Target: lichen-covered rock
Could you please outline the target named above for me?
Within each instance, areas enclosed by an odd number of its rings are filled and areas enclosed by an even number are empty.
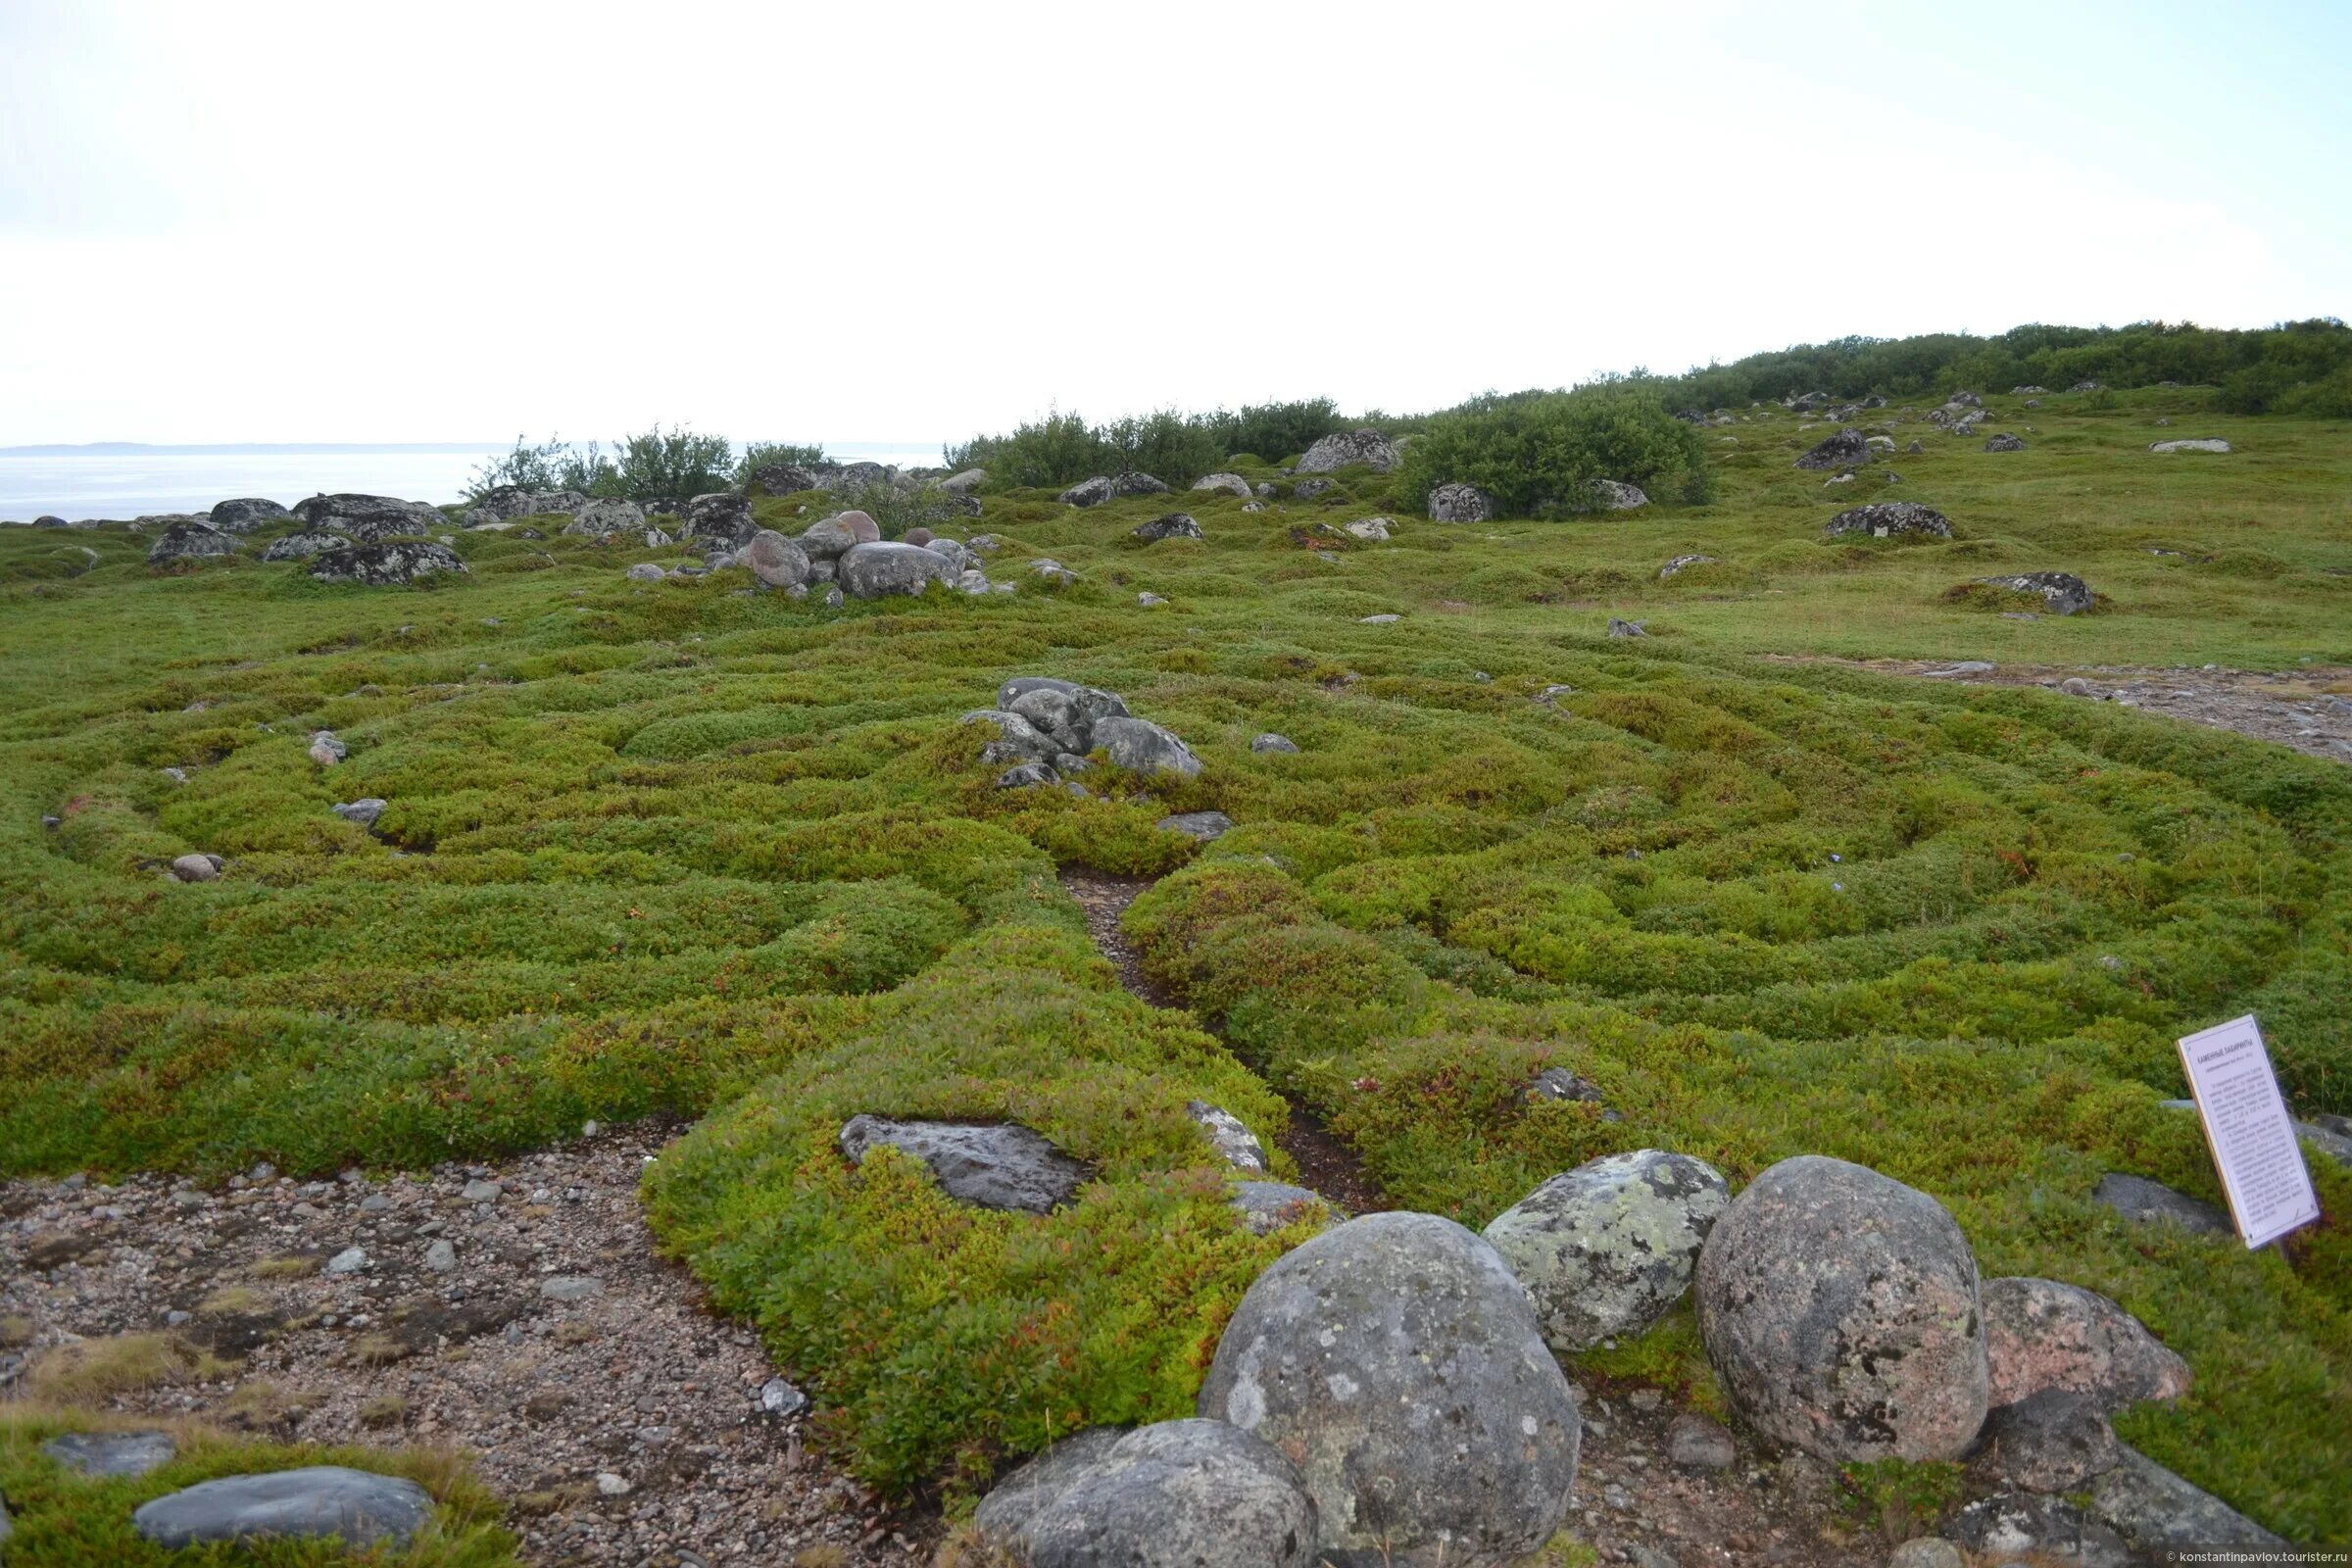
[[[1300,751],[1297,744],[1275,732],[1263,732],[1253,737],[1250,747],[1253,754],[1297,754]]]
[[[1630,483],[1606,479],[1594,479],[1590,490],[1594,506],[1604,511],[1626,511],[1646,507],[1650,500],[1642,489]]]
[[[757,531],[738,556],[738,564],[749,568],[760,582],[774,588],[787,588],[804,584],[808,578],[809,562],[800,545],[778,532],[763,528]]]
[[[1527,1094],[1530,1101],[1600,1102],[1604,1097],[1599,1088],[1589,1080],[1564,1067],[1550,1066],[1538,1072],[1528,1086]]]
[[[1947,1211],[1931,1197],[1875,1171],[1829,1157],[1806,1155],[1784,1160],[1761,1173],[1716,1222],[1702,1250],[1695,1280],[1699,1326],[1710,1360],[1739,1410],[1764,1434],[1831,1462],[1952,1459],[1960,1456],[1983,1424],[1988,1401],[1988,1377],[1977,1269],[1968,1243]]]
[[[1917,502],[1891,502],[1869,504],[1839,513],[1826,526],[1827,537],[1835,538],[1855,535],[1882,538],[1950,538],[1950,523],[1942,514]]]
[[[697,496],[689,500],[681,516],[682,537],[712,543],[728,550],[741,550],[760,530],[747,497],[730,492],[717,492]]]
[[[1126,470],[1114,475],[1098,475],[1083,481],[1060,493],[1057,499],[1066,504],[1083,509],[1101,505],[1113,500],[1137,495],[1166,493],[1169,487],[1154,476],[1136,470]]]
[[[1043,1214],[1067,1201],[1090,1175],[1088,1167],[1034,1131],[1012,1124],[968,1124],[916,1120],[894,1120],[860,1112],[843,1125],[838,1146],[853,1162],[862,1164],[869,1151],[885,1144],[922,1162],[950,1197],[979,1207]]]
[[[1124,1434],[1090,1463],[1067,1473],[1053,1494],[1025,1513],[1016,1530],[993,1530],[976,1516],[986,1542],[1030,1568],[1307,1568],[1316,1560],[1317,1511],[1292,1462],[1266,1443],[1224,1422],[1190,1418],[1160,1423]]]
[[[952,495],[964,496],[974,494],[986,484],[989,472],[983,467],[973,467],[958,472],[940,481],[939,488]]]
[[[1099,1426],[1082,1429],[1051,1446],[1006,1475],[980,1500],[973,1514],[973,1524],[985,1538],[1016,1552],[1032,1517],[1062,1494],[1077,1476],[1102,1459],[1133,1428]]]
[[[333,731],[322,729],[314,732],[307,753],[315,762],[322,767],[336,765],[348,756],[348,747]]]
[[[1972,1502],[1946,1527],[1946,1537],[1979,1556],[1970,1560],[2005,1566],[2019,1559],[2077,1568],[2133,1568],[2132,1554],[2121,1537],[2113,1530],[2062,1498],[2028,1493],[2009,1493]]]
[[[1573,1394],[1542,1339],[1525,1296],[1494,1250],[1456,1224],[1434,1215],[1394,1212],[1356,1218],[1310,1240],[1268,1268],[1247,1292],[1224,1332],[1198,1403],[1200,1415],[1230,1422],[1277,1446],[1297,1463],[1318,1510],[1323,1556],[1341,1568],[1473,1568],[1509,1561],[1546,1544],[1566,1516],[1582,1431]]]
[[[1263,1180],[1245,1180],[1234,1183],[1229,1200],[1249,1232],[1263,1236],[1297,1223],[1344,1221],[1348,1216],[1319,1194],[1295,1184]]]
[[[628,581],[640,583],[656,583],[664,580],[667,575],[666,569],[658,563],[637,563],[628,567],[625,574]]]
[[[1691,1156],[1655,1150],[1605,1156],[1551,1178],[1490,1223],[1484,1233],[1527,1291],[1547,1343],[1558,1350],[1584,1350],[1612,1336],[1637,1334],[1656,1323],[1686,1293],[1706,1235],[1731,1201],[1723,1175]]]
[[[574,523],[564,531],[569,533],[574,527],[591,536],[611,532],[635,532],[645,526],[645,514],[636,502],[620,499],[597,499],[586,501],[573,512]]]
[[[2002,453],[2026,450],[2026,443],[2018,436],[2008,433],[2001,433],[1989,438],[1983,449],[1988,453]]]
[[[1980,583],[2016,593],[2036,595],[2042,598],[2051,612],[2062,615],[2073,614],[2091,609],[2095,601],[2092,591],[2082,579],[2070,573],[2054,571],[2037,571],[2020,574],[1977,579]]]
[[[1093,726],[1093,747],[1103,751],[1112,764],[1137,773],[1169,773],[1185,777],[1198,776],[1202,765],[1180,738],[1158,724],[1130,717],[1105,717]]]
[[[209,517],[214,526],[232,533],[242,533],[285,519],[291,515],[287,508],[271,500],[264,498],[236,498],[216,503],[210,511]]]
[[[264,550],[261,559],[266,563],[306,560],[327,552],[348,547],[353,542],[343,535],[322,531],[304,530],[284,535],[271,541]]]
[[[2124,1447],[2117,1463],[2089,1482],[2089,1514],[2120,1534],[2129,1544],[2148,1554],[2171,1553],[2193,1547],[2278,1552],[2291,1544],[2250,1520],[2211,1494],[2132,1448]]]
[[[331,811],[343,819],[365,828],[371,828],[380,818],[389,804],[383,798],[367,797],[353,802],[336,804],[330,807]]]
[[[233,535],[208,522],[186,517],[167,526],[151,547],[147,557],[149,564],[166,564],[173,562],[231,556],[237,554],[237,541]]]
[[[797,493],[816,488],[816,476],[808,466],[786,463],[767,464],[752,472],[750,481],[764,495],[774,497]]]
[[[448,519],[435,508],[425,503],[369,495],[345,493],[309,497],[290,510],[301,518],[307,531],[336,533],[360,543],[417,536],[448,527]]]
[[[1399,460],[1397,448],[1376,429],[1360,429],[1328,435],[1314,443],[1299,461],[1296,472],[1302,474],[1328,473],[1346,467],[1363,466],[1384,473],[1391,471]]]
[[[1815,446],[1793,462],[1796,468],[1810,470],[1830,470],[1856,466],[1867,463],[1872,455],[1867,441],[1860,431],[1848,427],[1840,429]]]
[[[1218,1154],[1237,1170],[1262,1174],[1268,1167],[1263,1144],[1238,1117],[1218,1106],[1197,1100],[1189,1102],[1186,1107],[1187,1115],[1200,1125]]]
[[[1197,520],[1190,514],[1174,513],[1140,524],[1132,531],[1133,537],[1146,542],[1154,542],[1171,538],[1202,538],[1202,532]]]
[[[1369,542],[1386,542],[1391,536],[1391,519],[1384,516],[1376,516],[1349,522],[1343,527],[1345,533],[1357,539]]]
[[[2084,1396],[2110,1415],[2137,1401],[2178,1398],[2191,1387],[2191,1373],[2187,1363],[2110,1298],[2072,1285],[2029,1276],[1984,1280],[1981,1290],[1988,1363],[1988,1400],[1995,1409],[2053,1388]]]
[[[431,1497],[416,1482],[338,1466],[314,1467],[241,1475],[204,1482],[145,1503],[132,1512],[132,1525],[141,1539],[171,1549],[212,1543],[248,1542],[276,1538],[313,1539],[338,1535],[347,1546],[406,1545],[432,1517]]]
[[[1005,710],[975,710],[962,715],[961,722],[967,724],[987,722],[997,727],[998,737],[982,749],[981,761],[991,764],[1023,760],[1050,761],[1066,749],[1052,736],[1040,730],[1022,715]]]
[[[2135,1223],[2176,1225],[2194,1233],[2230,1237],[2236,1233],[2230,1215],[2216,1205],[2187,1197],[2152,1180],[2121,1172],[2104,1175],[2092,1194],[2093,1200]]]
[[[880,528],[871,516],[861,511],[846,511],[819,520],[804,531],[799,541],[806,555],[812,561],[835,561],[858,545],[881,542]]]
[[[452,550],[437,543],[419,540],[392,539],[371,543],[359,543],[321,553],[313,558],[308,573],[318,581],[374,586],[392,586],[412,583],[437,575],[466,574],[467,567]]]
[[[1669,578],[1683,570],[1697,565],[1715,564],[1717,558],[1700,554],[1687,554],[1672,558],[1661,566],[1658,575],[1661,580]]]
[[[849,597],[870,599],[893,595],[921,595],[932,581],[946,582],[954,578],[956,570],[944,557],[920,547],[892,542],[858,544],[840,557],[837,579]]]
[[[1240,475],[1228,472],[1205,474],[1195,481],[1191,488],[1197,491],[1212,491],[1228,493],[1245,500],[1250,499],[1252,492],[1250,484]]]
[[[1157,821],[1154,826],[1161,831],[1175,832],[1203,843],[1212,841],[1232,829],[1232,819],[1222,811],[1206,811],[1173,814]]]
[[[2200,453],[2227,454],[2232,451],[2231,444],[2227,440],[2212,438],[2188,438],[2160,441],[2150,445],[2150,453],[2166,454],[2177,453]]]

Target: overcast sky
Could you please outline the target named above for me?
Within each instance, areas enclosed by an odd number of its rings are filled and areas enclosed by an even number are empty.
[[[0,0],[0,443],[610,437],[663,419],[747,438],[928,441],[1001,427],[1055,405],[1090,415],[1328,394],[1350,408],[1418,408],[1641,365],[1661,370],[1822,337],[2163,318],[2235,326],[2345,311],[2352,283],[2351,6],[1621,4],[1049,5],[352,5]]]

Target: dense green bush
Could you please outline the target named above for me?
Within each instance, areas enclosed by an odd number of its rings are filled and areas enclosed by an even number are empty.
[[[984,466],[998,485],[1062,487],[1094,475],[1138,468],[1179,488],[1224,466],[1231,455],[1247,453],[1277,463],[1343,425],[1336,404],[1327,398],[1289,403],[1246,406],[1239,411],[1189,415],[1171,409],[1091,425],[1080,415],[1055,413],[1019,425],[1007,435],[976,437],[964,444],[943,448],[943,462],[951,468]]]
[[[823,464],[828,460],[822,443],[805,444],[748,442],[736,462],[734,479],[738,488],[748,484],[759,469],[773,465],[791,465],[809,466]]]
[[[530,491],[573,489],[592,496],[645,501],[679,499],[725,489],[733,480],[736,462],[727,438],[698,434],[683,426],[668,430],[658,424],[647,431],[623,438],[608,456],[595,441],[577,447],[555,438],[533,446],[519,436],[513,452],[478,468],[467,490],[469,500],[499,485],[514,485]],[[765,451],[805,451],[813,449],[761,448]]]
[[[1433,486],[1466,481],[1490,492],[1504,515],[1528,516],[1593,510],[1595,480],[1632,482],[1657,498],[1701,503],[1713,496],[1715,481],[1699,429],[1673,417],[1655,396],[1637,390],[1606,388],[1575,392],[1489,396],[1434,419],[1405,451],[1398,487],[1422,505]]]

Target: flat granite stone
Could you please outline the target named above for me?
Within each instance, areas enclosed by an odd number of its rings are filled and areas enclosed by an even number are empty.
[[[347,1545],[407,1544],[432,1516],[431,1497],[415,1482],[338,1466],[319,1466],[228,1477],[198,1484],[141,1505],[131,1517],[140,1538],[168,1548],[273,1538],[340,1538]]]
[[[133,1478],[145,1475],[174,1459],[178,1450],[171,1434],[158,1430],[68,1434],[42,1444],[42,1452],[66,1468],[87,1476],[107,1478]]]

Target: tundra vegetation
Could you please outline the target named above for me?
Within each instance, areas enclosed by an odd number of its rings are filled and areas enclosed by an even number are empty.
[[[2313,1161],[2328,1221],[2269,1250],[2126,1221],[2089,1195],[2119,1170],[2220,1200],[2196,1119],[2160,1103],[2182,1092],[2175,1037],[2254,1010],[2299,1110],[2352,1112],[2352,775],[2342,764],[2051,692],[1908,681],[1763,654],[2276,668],[2352,662],[2352,435],[2339,418],[2225,413],[2254,359],[2201,386],[1985,396],[1994,428],[2026,433],[2026,451],[1993,455],[1890,408],[1851,421],[1922,443],[1832,487],[1791,461],[1837,427],[1740,398],[1728,424],[1675,422],[1672,387],[1498,401],[1427,420],[1395,473],[1354,467],[1306,500],[1280,466],[1343,421],[1326,405],[1095,427],[1067,416],[950,454],[991,467],[980,519],[1018,592],[849,604],[757,592],[743,569],[635,584],[622,568],[686,553],[532,528],[450,532],[468,571],[413,590],[329,587],[249,552],[161,571],[123,529],[0,535],[0,1171],[172,1169],[215,1178],[261,1158],[296,1175],[493,1154],[657,1111],[700,1118],[645,1181],[656,1230],[819,1396],[822,1437],[878,1486],[967,1494],[1005,1461],[1083,1426],[1187,1415],[1222,1325],[1250,1280],[1308,1232],[1241,1229],[1189,1101],[1211,1101],[1268,1135],[1301,1102],[1352,1147],[1395,1202],[1481,1225],[1552,1174],[1613,1152],[1668,1147],[1744,1181],[1788,1154],[1833,1153],[1935,1194],[1961,1223],[1985,1275],[2049,1275],[2112,1296],[2192,1364],[2192,1392],[2118,1419],[2131,1445],[2295,1540],[2352,1541],[2352,1171]],[[1084,680],[1181,734],[1206,766],[1189,780],[1089,771],[1087,793],[1001,788],[964,714],[1018,673]],[[1023,1123],[1093,1167],[1076,1202],[1044,1217],[960,1206],[886,1150],[852,1168],[834,1137],[856,1112]],[[1563,466],[1482,523],[1423,521],[1436,454],[1500,452],[1556,428]],[[1187,1011],[1155,1009],[1121,989],[1054,873],[1066,861],[1161,881],[1128,912],[1128,935]],[[1184,493],[1202,538],[1134,539],[1175,497],[1058,505],[1071,479],[1159,462],[1166,481],[1230,471],[1272,494]],[[1687,1307],[1644,1335],[1577,1358],[1722,1404]],[[2099,613],[2007,619],[1955,584],[2050,567],[2080,573],[2108,601]],[[1667,476],[1641,511],[1576,511],[1587,449],[1616,439]],[[1970,341],[1916,385],[2007,352],[2053,381],[2136,338]],[[1891,494],[1945,514],[1950,539],[1824,538],[1834,512]],[[811,492],[752,500],[760,521],[794,533],[831,509]],[[1604,1101],[1530,1102],[1528,1080],[1548,1065],[1583,1074]],[[2233,443],[2230,456],[2151,455],[2158,421]],[[0,1433],[0,1484],[38,1489],[22,1426]],[[1154,823],[1213,808],[1238,825],[1205,845]],[[162,869],[192,851],[224,858],[219,879],[181,885]],[[365,796],[388,803],[370,829],[329,809]],[[349,747],[330,767],[306,752],[320,728]]]

